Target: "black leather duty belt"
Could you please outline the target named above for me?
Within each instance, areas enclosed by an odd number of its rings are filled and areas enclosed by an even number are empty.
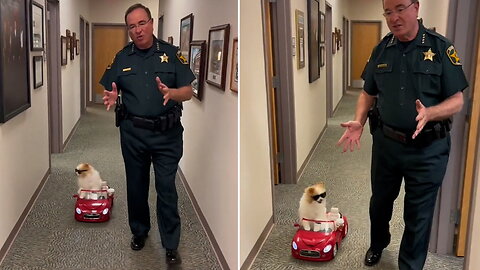
[[[448,134],[449,130],[449,126],[443,122],[434,122],[427,124],[424,128],[415,139],[412,139],[413,132],[406,132],[398,130],[385,124],[380,121],[379,126],[384,135],[385,136],[391,139],[406,145],[409,145],[419,147],[424,147],[430,145],[434,140],[445,138]]]
[[[126,118],[132,121],[133,125],[136,127],[150,130],[163,132],[173,127],[176,123],[180,122],[181,114],[182,116],[181,107],[175,106],[169,111],[164,115],[157,117],[145,117],[137,116],[127,113]]]

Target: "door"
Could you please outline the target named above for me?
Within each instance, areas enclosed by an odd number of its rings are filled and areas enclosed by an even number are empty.
[[[125,25],[93,25],[93,75],[92,88],[94,91],[92,98],[95,103],[103,103],[102,100],[104,88],[99,82],[107,66],[111,64],[117,52],[123,48],[127,43],[127,30]]]
[[[361,79],[361,75],[366,64],[374,47],[379,43],[381,36],[381,22],[377,21],[372,22],[364,21],[352,21],[351,30],[351,58],[352,56],[351,65],[351,83],[352,87],[359,88],[363,88],[363,80]]]
[[[473,181],[474,183],[475,164],[477,164],[478,154],[477,150],[479,142],[478,139],[477,141],[479,128],[480,104],[480,46],[478,46],[477,53],[475,81],[475,85],[471,88],[472,94],[471,109],[468,122],[469,129],[468,130],[468,137],[466,149],[466,154],[465,169],[460,213],[460,222],[458,226],[458,233],[456,245],[456,256],[464,256],[465,252],[470,209]],[[467,106],[470,104],[464,104]]]
[[[348,63],[349,57],[349,22],[344,16],[343,18],[343,33],[344,33],[342,42],[344,47],[343,50],[344,54],[343,56],[343,60],[342,75],[343,73],[342,80],[342,94],[343,96],[346,92],[348,85],[348,78],[349,78],[348,74],[349,68],[348,70],[349,61]]]
[[[326,114],[327,118],[332,117],[333,115],[333,66],[332,43],[332,31],[333,33],[332,26],[332,9],[331,5],[325,2],[325,36],[326,48],[325,46],[326,52]]]
[[[85,54],[84,50],[85,46],[85,21],[81,16],[80,18],[80,38],[79,36],[80,42],[80,48],[79,50],[81,55],[80,56],[80,97],[81,105],[80,103],[81,114],[85,114],[86,110],[86,96],[88,92],[86,92],[86,87],[85,58]]]
[[[46,29],[47,41],[46,47],[47,51],[47,74],[48,96],[48,112],[50,153],[61,153],[63,149],[62,112],[61,77],[60,67],[61,63],[60,56],[61,58],[60,45],[60,30],[59,5],[58,0],[49,0],[46,2],[47,16],[47,25]]]
[[[279,161],[280,153],[278,141],[278,119],[277,110],[278,112],[276,90],[277,86],[276,83],[275,56],[275,45],[274,39],[275,27],[274,12],[271,11],[275,8],[273,3],[269,1],[263,1],[264,9],[264,26],[265,60],[267,72],[266,76],[267,86],[267,98],[269,113],[269,119],[270,141],[272,175],[274,184],[280,184],[280,165]]]
[[[90,84],[91,86],[90,77],[91,75],[90,70],[91,64],[90,59],[91,61],[90,54],[90,26],[88,22],[86,22],[85,29],[85,45],[82,49],[85,55],[86,65],[86,91],[87,95],[86,97],[87,103],[91,102],[93,94],[91,92]]]

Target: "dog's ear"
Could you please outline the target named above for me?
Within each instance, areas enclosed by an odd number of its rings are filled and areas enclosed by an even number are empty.
[[[306,189],[306,193],[311,194],[313,194],[315,192],[315,188],[313,187],[309,187]]]

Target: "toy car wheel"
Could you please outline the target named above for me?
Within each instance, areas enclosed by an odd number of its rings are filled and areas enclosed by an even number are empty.
[[[338,247],[337,249],[338,244],[337,243],[334,245],[333,252],[333,256],[332,256],[334,259],[337,253],[337,251]]]

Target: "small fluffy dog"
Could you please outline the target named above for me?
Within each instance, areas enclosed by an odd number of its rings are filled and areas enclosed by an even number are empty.
[[[94,167],[87,163],[81,163],[76,167],[75,172],[78,177],[78,188],[79,186],[78,193],[80,198],[84,198],[90,194],[90,193],[85,192],[81,189],[92,190],[99,190],[107,186],[106,182],[102,180],[98,171]]]
[[[313,230],[318,232],[321,228],[321,224],[316,223],[303,220],[303,218],[315,220],[328,220],[327,216],[326,203],[326,191],[324,183],[321,182],[308,187],[304,190],[303,195],[300,200],[300,204],[298,212],[301,226],[306,230],[310,230],[311,228],[310,224],[314,223]]]

